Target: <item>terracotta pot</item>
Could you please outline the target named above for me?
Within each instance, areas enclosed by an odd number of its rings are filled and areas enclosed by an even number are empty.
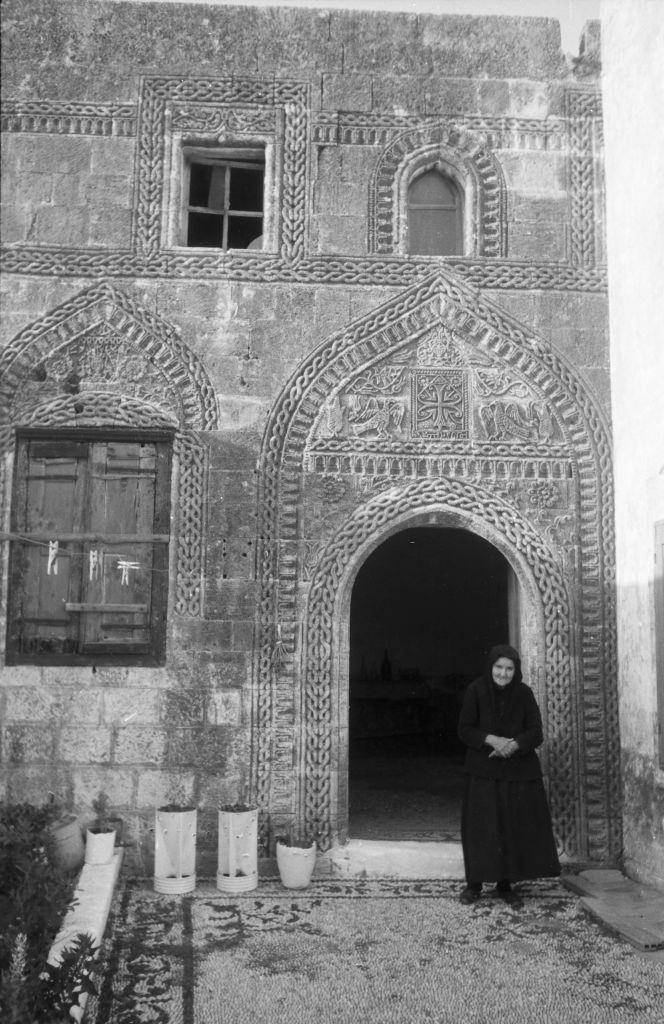
[[[316,857],[316,845],[314,841],[309,848],[302,848],[294,846],[289,846],[277,841],[276,850],[277,863],[282,884],[288,888],[296,889],[308,887],[311,880],[315,865]]]
[[[155,847],[154,888],[157,892],[171,894],[181,894],[193,891],[196,886],[196,852],[197,812],[196,808],[185,808],[180,810],[157,810],[155,825]]]
[[[73,815],[69,815],[51,824],[49,830],[53,838],[53,854],[56,864],[65,871],[78,870],[84,862],[85,850],[81,827],[77,818]]]
[[[257,809],[253,808],[245,811],[220,810],[218,816],[218,857],[217,888],[222,891],[235,893],[249,891],[257,888],[258,882],[257,857],[257,826],[258,814]]]
[[[88,829],[86,833],[85,854],[85,863],[101,865],[109,863],[113,858],[114,854],[116,833],[115,830],[109,831],[96,831]]]

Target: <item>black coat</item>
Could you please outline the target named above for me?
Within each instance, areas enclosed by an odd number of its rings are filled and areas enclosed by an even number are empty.
[[[508,684],[501,693],[496,685],[485,677],[480,677],[470,684],[465,693],[458,725],[458,736],[466,746],[465,770],[471,775],[508,780],[528,780],[542,777],[541,765],[535,750],[543,743],[542,720],[535,697],[529,686],[515,680]],[[488,734],[515,739],[520,749],[509,758],[489,757],[493,749],[484,742]]]

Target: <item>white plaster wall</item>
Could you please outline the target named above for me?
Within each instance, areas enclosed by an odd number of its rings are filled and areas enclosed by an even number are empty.
[[[654,608],[654,523],[664,519],[664,135],[661,124],[664,101],[664,6],[660,0],[602,0],[602,54],[606,152],[612,395],[615,453],[618,609],[619,682],[624,791],[624,862],[630,875],[664,885],[664,772],[659,769]]]

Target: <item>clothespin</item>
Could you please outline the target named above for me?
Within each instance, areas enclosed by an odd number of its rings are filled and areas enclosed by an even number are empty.
[[[118,560],[117,568],[121,570],[121,585],[129,585],[129,570],[136,570],[140,568],[140,563],[126,560]]]
[[[47,576],[52,574],[57,575],[58,573],[57,559],[58,555],[59,542],[57,540],[49,542],[47,569]]]
[[[90,549],[89,554],[89,581],[97,580],[99,577],[99,553],[97,549]]]

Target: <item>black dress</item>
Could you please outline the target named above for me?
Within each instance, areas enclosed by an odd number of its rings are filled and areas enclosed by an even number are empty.
[[[560,869],[539,759],[534,749],[543,743],[541,716],[534,695],[527,685],[515,679],[502,689],[486,676],[472,682],[466,692],[460,714],[458,732],[460,738],[467,747],[465,766],[467,781],[462,813],[462,841],[467,882],[497,882],[559,876]],[[485,742],[487,734],[514,738],[520,749],[510,758],[490,757],[492,750]]]

